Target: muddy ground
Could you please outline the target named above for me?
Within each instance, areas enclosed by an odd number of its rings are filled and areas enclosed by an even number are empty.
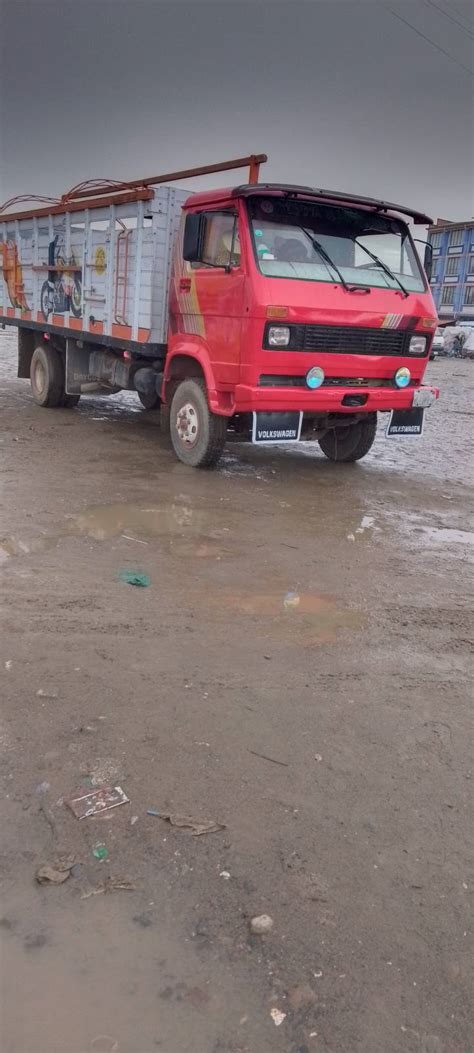
[[[156,414],[144,412],[134,396],[84,400],[76,410],[41,410],[33,404],[27,382],[15,379],[14,335],[0,332],[1,465],[2,751],[2,1053],[431,1053],[470,1053],[473,1047],[470,922],[473,883],[472,814],[472,699],[469,687],[469,575],[473,536],[468,518],[469,434],[472,428],[472,363],[439,360],[429,366],[429,377],[442,387],[442,400],[429,412],[423,440],[384,440],[382,426],[372,453],[358,466],[333,466],[312,446],[268,451],[234,446],[214,473],[197,472],[180,465],[161,443]],[[76,819],[63,799],[102,783],[120,785],[131,801],[97,818]],[[216,820],[226,829],[196,837],[146,812],[150,809]],[[63,856],[75,858],[73,874],[62,885],[38,886],[35,871]],[[144,570],[152,581],[146,589],[117,580],[122,569]],[[249,934],[249,919],[264,912],[275,920],[266,937]],[[99,844],[109,853],[102,862],[92,854]],[[134,886],[113,891],[117,878]],[[277,1026],[270,1011],[287,1015]]]

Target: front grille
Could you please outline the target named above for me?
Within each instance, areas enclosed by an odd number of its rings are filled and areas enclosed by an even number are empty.
[[[314,352],[377,355],[403,355],[407,342],[407,333],[403,331],[375,329],[360,329],[356,328],[308,325],[295,327],[303,333],[298,334],[298,344],[302,336],[302,350]]]
[[[395,387],[392,378],[371,378],[349,377],[330,377],[326,376],[321,387],[379,387]],[[262,374],[259,379],[259,387],[294,387],[307,388],[306,379],[306,375],[284,375]]]
[[[343,326],[290,324],[290,342],[287,347],[274,349],[268,343],[268,330],[271,324],[267,323],[264,336],[264,348],[268,350],[279,351],[314,352],[318,353],[392,356],[408,355],[408,345],[413,332],[405,330],[397,330]]]

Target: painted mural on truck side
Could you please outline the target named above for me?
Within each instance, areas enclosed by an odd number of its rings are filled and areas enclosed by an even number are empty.
[[[73,253],[68,256],[65,249],[64,238],[64,223],[48,245],[47,279],[42,284],[40,295],[40,303],[41,311],[46,322],[53,313],[60,314],[71,312],[75,318],[80,318],[82,313],[82,269],[79,265]]]
[[[26,311],[30,310],[25,294],[24,287],[23,273],[16,243],[12,239],[5,242],[0,242],[0,251],[2,259],[2,263],[3,279],[6,285],[11,305],[14,308]]]

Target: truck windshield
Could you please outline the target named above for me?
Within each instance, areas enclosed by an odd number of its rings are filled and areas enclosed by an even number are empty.
[[[424,279],[418,263],[406,225],[400,220],[384,216],[379,213],[349,206],[337,206],[285,196],[281,197],[256,195],[247,200],[255,254],[261,272],[268,277],[285,278],[376,287],[423,292],[425,288]],[[323,248],[324,256],[317,250],[316,244]]]

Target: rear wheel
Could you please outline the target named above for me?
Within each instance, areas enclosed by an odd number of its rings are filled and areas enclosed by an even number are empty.
[[[63,408],[73,408],[77,406],[80,400],[80,394],[70,395],[65,393],[62,400],[60,404]]]
[[[204,381],[192,379],[182,381],[177,387],[171,401],[170,412],[170,436],[175,453],[182,462],[190,466],[204,468],[214,466],[221,456],[225,443],[227,428],[227,418],[212,414],[208,405]]]
[[[364,457],[369,451],[373,444],[376,435],[377,423],[377,414],[369,414],[366,419],[358,421],[348,427],[337,429],[331,429],[318,441],[322,451],[331,461],[346,463],[354,462]]]
[[[64,363],[60,353],[52,345],[38,345],[33,353],[31,361],[30,374],[31,387],[34,400],[39,406],[53,408],[57,407],[70,408],[76,406],[79,400],[80,395],[68,395],[65,391]]]
[[[159,396],[155,392],[147,393],[137,391],[139,399],[143,406],[147,410],[154,410],[159,408],[161,400]]]

